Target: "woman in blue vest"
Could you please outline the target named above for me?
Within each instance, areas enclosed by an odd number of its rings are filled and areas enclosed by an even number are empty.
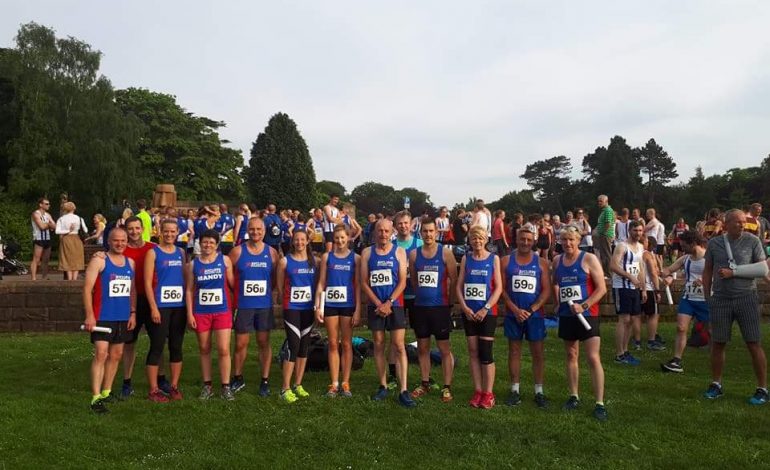
[[[181,401],[182,395],[178,388],[182,367],[182,348],[186,325],[186,317],[184,295],[184,275],[186,252],[175,244],[179,233],[177,218],[167,218],[160,223],[160,244],[147,252],[144,264],[144,275],[145,291],[151,314],[151,322],[147,323],[146,328],[151,341],[146,361],[146,369],[149,387],[149,400],[156,402],[167,402],[169,398]],[[168,339],[169,359],[169,366],[171,374],[171,392],[168,397],[158,389],[157,373],[166,341]]]
[[[337,396],[352,397],[349,384],[352,365],[352,339],[353,327],[360,322],[360,302],[358,296],[360,257],[348,247],[350,232],[346,225],[337,225],[333,232],[333,252],[323,254],[320,264],[315,304],[317,321],[327,327],[329,345],[328,358],[331,381],[326,396],[332,398]],[[340,383],[340,358],[342,363],[342,382]],[[339,352],[340,335],[342,346],[342,358]],[[324,299],[324,309],[321,308],[321,299]]]
[[[289,357],[282,365],[283,379],[281,397],[285,402],[290,403],[309,396],[302,385],[309,344],[309,336],[314,320],[314,306],[317,263],[312,253],[307,233],[302,231],[297,231],[292,235],[290,252],[284,257],[280,259],[277,270],[277,280],[276,285],[279,297],[282,301],[284,326],[289,346]],[[295,387],[290,387],[292,375],[294,375]]]
[[[219,369],[222,387],[221,398],[228,400],[235,400],[230,385],[230,372],[231,368],[230,343],[232,324],[231,289],[234,284],[233,266],[231,260],[218,251],[220,236],[217,230],[208,229],[202,232],[200,239],[200,256],[188,265],[186,283],[186,302],[188,326],[197,332],[202,374],[204,385],[198,398],[206,400],[213,396],[212,385],[211,356],[212,334],[216,337]]]
[[[493,388],[495,373],[495,366],[492,354],[495,329],[497,322],[497,304],[502,292],[502,286],[500,262],[498,257],[485,249],[488,238],[486,226],[476,225],[469,230],[468,239],[472,252],[465,255],[461,262],[456,292],[463,315],[464,325],[469,353],[470,366],[475,392],[469,403],[472,407],[488,409],[493,407],[495,403]]]

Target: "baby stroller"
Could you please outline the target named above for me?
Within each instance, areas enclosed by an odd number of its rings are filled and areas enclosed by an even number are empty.
[[[15,257],[20,253],[21,247],[16,243],[12,241],[5,243],[0,236],[0,277],[1,279],[3,274],[11,274],[24,275],[28,273],[26,266]]]

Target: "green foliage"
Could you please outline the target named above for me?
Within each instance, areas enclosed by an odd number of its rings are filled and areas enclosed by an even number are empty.
[[[157,183],[174,183],[179,200],[211,200],[216,201],[241,199],[246,195],[239,169],[243,161],[240,151],[224,146],[225,142],[220,139],[217,130],[224,127],[225,123],[197,116],[187,111],[177,104],[174,96],[137,88],[116,91],[116,103],[124,115],[142,122],[137,155],[140,170],[138,176],[142,194],[150,194]]]
[[[549,211],[564,212],[562,205],[560,196],[564,190],[570,185],[570,180],[569,176],[572,170],[572,166],[570,161],[567,157],[562,155],[527,165],[525,171],[520,177],[525,179],[528,185],[532,187],[538,194],[539,200]]]
[[[263,132],[259,134],[251,149],[251,156],[248,167],[243,170],[243,176],[249,190],[252,201],[259,207],[263,207],[270,203],[283,207],[300,208],[304,210],[318,205],[319,199],[316,189],[315,172],[307,146],[294,121],[286,113],[278,113],[272,116]]]
[[[676,163],[661,146],[656,143],[654,139],[650,139],[643,147],[634,150],[640,171],[648,176],[647,182],[645,188],[648,194],[647,200],[649,205],[654,205],[656,193],[660,191],[664,185],[668,184],[672,180],[678,177],[678,173],[676,170]]]
[[[17,47],[14,52],[5,55],[5,60],[13,62],[5,87],[12,90],[17,119],[10,122],[18,126],[6,143],[8,168],[8,190],[17,200],[32,201],[41,195],[65,192],[84,209],[104,206],[121,195],[133,194],[135,187],[135,166],[131,154],[137,136],[137,123],[123,118],[115,106],[112,87],[107,79],[98,75],[101,53],[92,49],[88,44],[71,37],[64,39],[56,38],[54,30],[32,23],[22,25],[16,38]],[[10,134],[4,121],[4,135]]]
[[[22,251],[21,257],[25,259],[29,259],[31,255],[31,214],[34,209],[34,204],[25,204],[11,199],[7,194],[0,192],[0,235],[5,242],[12,240],[16,241],[21,247]]]
[[[323,204],[331,198],[331,195],[335,194],[339,196],[342,201],[349,201],[349,196],[345,188],[341,183],[334,181],[323,180],[316,183],[316,190],[321,204]]]
[[[404,197],[410,197],[410,211],[413,216],[421,216],[426,210],[431,213],[435,213],[435,207],[430,200],[430,196],[426,193],[415,188],[407,187],[394,192],[395,202],[399,209],[404,207],[403,206]]]
[[[394,188],[391,186],[371,181],[368,181],[358,186],[351,191],[351,200],[356,207],[359,214],[380,213],[392,213],[402,209],[402,204]]]
[[[510,218],[516,212],[521,212],[526,215],[538,211],[543,211],[535,197],[535,190],[523,190],[521,191],[511,191],[496,201],[490,203],[488,206],[490,210],[504,210],[506,213],[506,217]],[[465,207],[467,211],[473,208],[472,207]],[[473,199],[475,203],[475,198],[471,198]]]
[[[592,185],[594,193],[593,198],[601,194],[609,195],[611,204],[628,205],[639,204],[641,192],[641,179],[639,175],[639,168],[632,151],[622,136],[614,136],[607,147],[599,147],[592,153],[585,156],[582,162],[583,172],[586,176],[586,181]]]

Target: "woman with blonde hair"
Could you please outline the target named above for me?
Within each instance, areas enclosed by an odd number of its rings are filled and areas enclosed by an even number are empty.
[[[83,219],[75,214],[76,205],[72,202],[67,200],[62,206],[62,216],[57,220],[55,233],[60,236],[59,263],[59,270],[64,272],[65,280],[77,280],[78,272],[85,269],[84,254],[83,243],[79,235],[80,231],[87,233],[87,227]]]
[[[94,229],[92,234],[84,240],[84,243],[91,242],[97,245],[103,245],[103,237],[104,231],[106,227],[106,218],[100,213],[98,213],[93,216]]]

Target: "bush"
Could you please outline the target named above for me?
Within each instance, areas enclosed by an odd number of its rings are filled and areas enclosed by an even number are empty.
[[[34,204],[28,204],[12,199],[5,192],[0,192],[0,235],[5,242],[12,240],[17,242],[21,247],[21,252],[20,257],[25,260],[31,260],[31,228],[30,215],[33,209]]]

